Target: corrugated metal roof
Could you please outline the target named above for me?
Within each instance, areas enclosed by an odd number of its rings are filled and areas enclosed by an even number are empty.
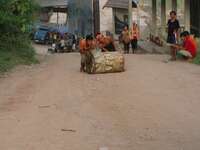
[[[66,7],[68,4],[68,0],[37,0],[40,6],[43,7]]]
[[[116,8],[127,9],[128,9],[129,0],[108,0],[105,5],[104,7]],[[133,1],[133,7],[136,8],[137,8],[137,0],[133,0],[132,3]]]

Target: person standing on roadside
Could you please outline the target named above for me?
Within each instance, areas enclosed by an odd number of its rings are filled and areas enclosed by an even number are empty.
[[[180,26],[179,21],[178,22],[176,11],[171,11],[170,14],[170,19],[169,19],[167,24],[168,28],[168,32],[167,43],[172,44],[176,44],[178,43],[178,39]],[[173,45],[171,48],[171,54],[172,58],[169,60],[176,60],[176,57],[173,57],[177,55],[173,53],[176,52],[174,49]]]
[[[125,54],[128,54],[129,52],[130,41],[130,37],[128,25],[125,25],[125,26],[122,32],[122,41],[124,45],[124,50]]]
[[[138,46],[139,32],[138,26],[134,21],[133,26],[131,32],[131,38],[130,36],[131,42],[131,43],[133,54],[134,54],[136,49],[137,49]]]

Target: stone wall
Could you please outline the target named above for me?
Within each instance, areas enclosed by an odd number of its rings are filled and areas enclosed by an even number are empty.
[[[112,9],[110,8],[103,8],[105,4],[107,1],[108,0],[100,0],[100,31],[102,32],[109,31],[113,31],[113,16]]]

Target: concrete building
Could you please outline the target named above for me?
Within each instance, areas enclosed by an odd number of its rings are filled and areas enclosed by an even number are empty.
[[[107,0],[107,1],[104,6],[103,9],[106,8],[112,8],[112,29],[111,31],[115,34],[120,34],[123,29],[123,27],[127,24],[128,26],[129,22],[129,0]],[[137,2],[136,0],[132,0],[132,6],[131,10],[133,8],[137,8]],[[132,16],[131,17],[132,19]]]
[[[190,30],[190,0],[184,0],[184,27],[186,30]],[[161,27],[164,28],[166,27],[167,14],[165,13],[167,13],[166,8],[167,0],[160,0],[158,1],[161,1]],[[157,20],[158,22],[157,17],[157,2],[158,0],[152,0],[152,26],[155,28],[157,28]],[[171,9],[169,10],[173,10],[177,11],[177,0],[171,0]],[[156,31],[155,29],[154,31]]]
[[[42,7],[40,15],[40,21],[44,23],[48,23],[61,24],[66,24],[67,15],[68,1],[69,0],[55,0],[57,1],[53,0],[35,0],[39,2],[37,3]]]
[[[200,11],[200,1],[198,0],[183,0],[184,10],[183,8],[183,13],[184,21],[182,25],[184,30],[190,31],[196,35],[199,36],[200,24],[200,15],[199,17]],[[161,3],[161,28],[163,28],[163,31],[166,27],[166,22],[167,18],[166,9],[166,5],[168,1],[169,0],[152,0],[152,26],[155,28],[158,28],[157,17],[157,9],[158,11],[157,5],[158,7],[157,2],[160,1]],[[173,10],[177,11],[177,9],[178,5],[177,0],[171,0],[171,10]],[[152,31],[156,31],[156,29],[155,30]],[[155,32],[154,34],[156,34]]]
[[[112,8],[104,8],[105,4],[106,4],[107,0],[100,0],[100,31],[102,32],[109,31],[113,31],[113,15]]]
[[[98,0],[37,0],[41,7],[40,20],[42,24],[48,25],[48,26],[53,24],[67,28],[68,32],[82,36],[93,33],[94,29],[93,22],[94,24],[93,13],[93,2]],[[98,21],[94,26],[98,26]]]
[[[64,22],[68,21],[68,25],[70,25],[74,32],[81,32],[81,34],[92,33],[98,32],[99,30],[103,32],[106,31],[110,31],[113,33],[120,33],[122,26],[127,23],[128,17],[128,0],[66,0],[38,0],[42,8],[41,19],[44,22],[48,22],[59,23],[63,24]],[[133,20],[138,21],[144,38],[150,33],[157,35],[161,33],[166,33],[161,31],[165,31],[169,12],[171,10],[178,10],[178,16],[181,21],[181,25],[183,29],[191,31],[194,34],[200,36],[200,15],[195,15],[200,13],[200,0],[138,0],[140,1],[133,0],[133,7],[136,2],[139,8],[139,13],[137,10],[133,10]],[[87,16],[82,13],[84,16],[77,17],[78,11],[74,10],[82,7],[78,7],[83,3]],[[76,8],[73,7],[69,9],[70,2],[77,2]],[[83,23],[85,19],[87,22]],[[160,35],[164,37],[167,35]],[[147,10],[144,9],[146,6]],[[85,30],[86,26],[88,28]],[[72,15],[70,19],[71,13]]]
[[[93,5],[92,0],[69,0],[68,11],[68,21],[67,25],[69,29],[69,32],[73,33],[80,36],[84,36],[88,34],[92,34],[94,32],[93,23],[94,22],[93,17]]]

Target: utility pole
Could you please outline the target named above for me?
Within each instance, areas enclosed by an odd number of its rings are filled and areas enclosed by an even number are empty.
[[[57,26],[59,23],[59,16],[58,7],[57,10]]]
[[[190,4],[190,0],[186,0],[184,1],[185,7],[184,13],[185,17],[184,19],[185,21],[185,30],[190,31],[191,26],[190,23],[191,18],[190,13],[190,8],[191,10]]]
[[[100,32],[100,11],[99,0],[93,0],[93,19],[94,33],[95,34],[98,32]]]
[[[128,14],[129,18],[129,29],[132,29],[132,0],[129,0],[128,9],[128,13],[129,15]]]
[[[152,0],[152,31],[155,35],[156,34],[157,24],[157,0]]]
[[[140,28],[140,2],[138,2],[137,5],[137,23],[139,30]]]
[[[172,9],[173,11],[177,11],[177,0],[172,0]]]
[[[166,0],[161,0],[161,24],[163,29],[165,29],[166,23]]]

